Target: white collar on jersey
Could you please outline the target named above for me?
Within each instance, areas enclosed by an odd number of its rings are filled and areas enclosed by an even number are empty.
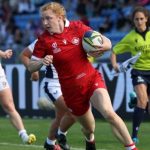
[[[69,20],[65,19],[65,27],[69,27],[70,23]]]

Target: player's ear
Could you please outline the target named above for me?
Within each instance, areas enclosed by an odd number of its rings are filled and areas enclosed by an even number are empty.
[[[62,21],[63,19],[64,21],[64,17],[60,15],[58,17],[58,22]]]

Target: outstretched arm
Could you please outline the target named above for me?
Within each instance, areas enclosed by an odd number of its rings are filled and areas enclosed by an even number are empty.
[[[27,47],[21,52],[20,57],[20,58],[22,62],[25,66],[28,70],[28,68],[27,67],[30,61],[30,59],[32,55],[32,54],[31,50]],[[39,79],[39,72],[37,71],[32,73],[31,74],[31,80],[36,81]]]
[[[44,58],[36,60],[32,58],[31,59],[28,65],[28,69],[30,72],[34,72],[40,70],[43,65],[48,66],[52,63],[53,59],[53,56],[51,55],[46,55]]]
[[[0,50],[0,57],[6,59],[7,59],[11,58],[12,54],[13,54],[12,49],[8,49],[4,51]]]

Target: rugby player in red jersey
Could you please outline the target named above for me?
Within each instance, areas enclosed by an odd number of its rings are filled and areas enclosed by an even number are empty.
[[[64,102],[62,94],[58,77],[57,73],[54,66],[51,64],[45,68],[45,73],[43,89],[47,100],[43,100],[45,101],[49,101],[54,104],[55,108],[55,117],[51,123],[48,136],[45,143],[48,144],[49,144],[49,149],[53,150],[56,146],[57,147],[59,146],[55,144],[56,142],[56,137],[58,142],[62,150],[70,150],[70,146],[67,144],[66,133],[67,135],[67,130],[72,126],[75,121],[74,118],[68,110]],[[29,45],[21,52],[20,57],[21,60],[23,64],[27,67],[33,52],[35,44],[37,41],[37,39]],[[38,80],[39,76],[39,72],[37,71],[38,72],[33,72],[31,75],[31,79],[34,80]]]
[[[64,8],[61,4],[55,2],[51,2],[44,5],[40,8],[40,12],[43,26],[45,28],[45,32],[40,36],[39,35],[38,41],[35,46],[31,60],[27,68],[32,72],[39,70],[43,65],[47,66],[53,63],[56,69],[58,74],[61,87],[65,102],[70,112],[75,115],[76,119],[80,123],[82,127],[82,131],[85,137],[86,141],[86,150],[96,150],[94,135],[95,125],[95,120],[90,108],[90,102],[94,108],[100,112],[103,116],[110,124],[115,135],[125,146],[126,150],[137,150],[137,149],[131,138],[126,126],[122,120],[115,112],[112,106],[111,101],[102,76],[92,65],[87,59],[87,55],[83,49],[82,44],[82,38],[85,32],[93,29],[78,21],[73,21],[69,22],[66,18],[66,12]],[[94,55],[92,56],[100,55],[100,53],[111,49],[111,43],[109,39],[102,35],[103,43],[98,52],[90,55]],[[46,150],[50,150],[47,145]]]

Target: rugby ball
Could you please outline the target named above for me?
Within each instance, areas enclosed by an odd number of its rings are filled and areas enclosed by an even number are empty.
[[[98,32],[93,30],[92,32],[92,30],[90,31],[85,32],[85,33],[82,39],[82,45],[84,50],[88,53],[89,52],[96,51],[100,50],[98,48],[99,46],[100,48],[103,43],[103,40],[101,34]]]

